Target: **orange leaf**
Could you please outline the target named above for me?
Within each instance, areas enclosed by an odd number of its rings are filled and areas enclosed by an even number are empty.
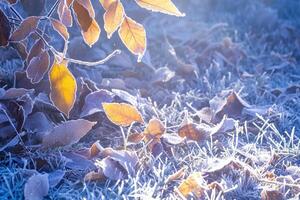
[[[144,133],[148,141],[149,140],[154,138],[158,139],[161,138],[161,137],[165,131],[165,128],[161,121],[157,119],[154,118],[150,120],[145,130],[144,129]]]
[[[119,1],[121,0],[117,0],[110,5],[108,11],[107,9],[104,15],[103,14],[104,22],[104,29],[106,30],[108,39],[109,38],[111,38],[112,34],[115,32],[122,22],[124,18],[124,9],[122,3]]]
[[[129,50],[134,54],[138,56],[138,62],[140,62],[145,52],[146,48],[146,34],[145,30],[143,26],[132,19],[126,16],[121,25],[119,31],[119,35],[122,41]]]
[[[29,79],[30,79],[32,84],[38,83],[42,80],[49,67],[50,61],[50,57],[48,53],[48,51],[44,51],[38,56],[33,58],[30,62],[26,70],[26,74],[28,78]]]
[[[90,46],[91,46],[97,42],[99,38],[101,31],[99,26],[94,17],[89,14],[91,14],[89,10],[83,5],[78,2],[80,1],[74,1],[73,3],[73,7],[77,17],[77,20],[81,28],[81,33],[83,37],[86,44]]]
[[[4,11],[0,10],[0,46],[4,46],[8,45],[8,40],[10,36],[11,26],[10,28],[9,21],[6,16],[3,12]]]
[[[121,126],[128,126],[134,122],[138,122],[143,123],[143,120],[141,115],[136,108],[129,104],[123,103],[103,103],[102,105],[105,113],[109,120],[115,124]]]
[[[64,40],[68,40],[69,38],[69,34],[67,29],[65,25],[59,21],[55,19],[50,19],[52,26],[56,32],[57,31],[64,39]]]
[[[69,113],[73,106],[76,98],[76,92],[77,88],[76,81],[72,74],[67,67],[67,62],[63,61],[59,64],[56,60],[49,73],[50,85],[51,90],[50,94],[50,98],[54,105],[62,112],[69,117]]]
[[[171,0],[136,0],[137,4],[143,8],[156,12],[159,12],[171,15],[174,15],[180,17],[185,16],[185,14],[180,12],[177,8],[172,2]]]
[[[190,194],[192,194],[197,197],[199,198],[203,196],[204,194],[204,190],[202,186],[201,188],[202,181],[203,183],[203,178],[200,172],[196,172],[192,174],[188,176],[188,178],[181,183],[178,187],[179,192],[185,197],[187,198]]]
[[[31,16],[31,17],[26,18],[20,25],[16,31],[11,35],[10,40],[13,41],[19,41],[23,40],[33,32],[35,31],[38,25],[39,20],[40,18],[35,16]]]

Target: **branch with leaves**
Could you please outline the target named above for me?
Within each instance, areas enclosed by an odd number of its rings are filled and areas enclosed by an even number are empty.
[[[82,36],[85,43],[91,47],[100,39],[101,29],[95,18],[95,10],[90,0],[57,0],[45,16],[30,16],[24,19],[13,7],[20,2],[17,0],[7,0],[6,5],[11,9],[11,16],[7,17],[4,12],[0,9],[0,46],[6,46],[10,44],[16,48],[25,62],[25,69],[27,77],[33,85],[39,83],[48,72],[51,91],[50,98],[53,104],[68,117],[76,98],[76,80],[68,68],[68,63],[74,63],[86,66],[93,66],[102,65],[114,56],[120,53],[120,50],[115,50],[105,58],[94,62],[89,62],[66,57],[70,36],[68,28],[73,26],[74,20],[78,24]],[[146,32],[142,24],[127,16],[121,0],[99,0],[105,12],[103,16],[104,28],[109,40],[116,31],[121,40],[130,52],[138,57],[137,60],[141,61],[147,46]],[[185,16],[176,7],[171,0],[134,0],[141,7],[156,12],[177,16]],[[44,26],[49,26],[61,36],[64,41],[64,48],[62,52],[55,49],[51,43],[51,39],[43,29]],[[21,1],[24,8],[29,7],[33,3],[30,1]],[[52,17],[56,10],[58,19]],[[33,39],[34,43],[31,45],[28,39]],[[26,49],[30,49],[28,53]]]

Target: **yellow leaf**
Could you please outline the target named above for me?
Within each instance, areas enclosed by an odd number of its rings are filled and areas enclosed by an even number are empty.
[[[73,76],[67,67],[67,62],[63,60],[60,64],[59,62],[55,61],[49,73],[50,85],[51,90],[50,94],[50,98],[53,103],[58,109],[69,117],[69,113],[73,106],[76,98],[76,93],[77,87],[75,78]]]
[[[118,0],[99,0],[102,6],[105,10],[108,10],[111,4],[117,1]]]
[[[146,48],[146,34],[145,30],[143,26],[132,19],[126,16],[122,23],[120,28],[119,31],[119,35],[122,41],[129,50],[134,54],[138,56],[138,62],[140,62],[145,52]]]
[[[103,103],[102,105],[105,113],[109,120],[115,124],[121,126],[128,126],[134,122],[138,122],[143,123],[143,120],[141,115],[136,108],[129,104],[123,103]]]
[[[200,172],[196,172],[192,174],[188,176],[188,178],[181,183],[178,187],[179,192],[185,197],[187,198],[190,194],[192,194],[197,197],[199,198],[203,196],[204,194],[204,190],[201,184],[203,180],[202,174]]]
[[[109,38],[111,38],[112,34],[115,32],[122,22],[124,18],[124,9],[122,3],[118,0],[114,2],[113,2],[106,11],[104,15],[103,14],[104,22],[104,29],[106,30],[108,39]]]
[[[185,16],[185,14],[180,12],[177,8],[172,2],[171,0],[136,0],[137,4],[143,8],[156,12],[159,12],[171,15],[174,15],[180,17]]]

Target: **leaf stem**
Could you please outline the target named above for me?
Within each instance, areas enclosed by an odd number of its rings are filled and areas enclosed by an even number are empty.
[[[58,5],[60,1],[61,0],[57,0],[53,5],[47,15],[47,19],[48,18],[51,16]]]

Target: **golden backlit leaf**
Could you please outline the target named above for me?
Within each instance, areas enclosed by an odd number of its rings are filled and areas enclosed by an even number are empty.
[[[174,15],[180,17],[185,16],[185,14],[180,12],[177,8],[172,2],[171,0],[136,0],[137,4],[143,8],[156,12],[159,12],[171,15]]]
[[[185,197],[190,197],[188,196],[192,194],[196,197],[199,198],[203,196],[204,194],[204,189],[201,185],[203,181],[203,178],[200,172],[196,172],[188,176],[188,178],[183,181],[178,187],[179,192]]]
[[[53,29],[59,33],[64,39],[65,41],[69,39],[69,34],[67,29],[65,25],[61,22],[55,19],[50,19]]]
[[[99,26],[97,22],[91,14],[89,10],[78,1],[74,1],[73,4],[73,8],[75,12],[77,18],[78,24],[79,24],[81,29],[81,33],[83,37],[86,44],[90,46],[91,46],[97,42],[99,38],[101,31]]]
[[[154,118],[150,120],[145,130],[144,129],[144,133],[145,135],[147,140],[154,139],[152,138],[157,138],[157,139],[161,138],[161,137],[165,131],[165,128],[161,121],[155,118]]]
[[[50,98],[54,105],[62,112],[69,117],[69,113],[73,106],[76,98],[76,92],[77,88],[76,81],[72,74],[67,67],[67,62],[63,60],[60,64],[56,61],[55,61],[49,73],[50,85],[51,89]]]
[[[99,0],[102,6],[105,10],[108,10],[111,4],[117,1],[118,0]]]
[[[26,17],[28,18],[24,19],[16,31],[14,31],[10,38],[11,41],[19,41],[23,40],[33,32],[35,31],[38,25],[39,19],[41,18],[34,16],[30,16],[32,17]]]
[[[120,27],[119,31],[119,35],[122,41],[129,50],[134,54],[138,56],[138,61],[140,62],[145,52],[146,48],[146,34],[145,30],[143,26],[132,19],[126,16],[123,21]]]
[[[112,34],[116,31],[122,22],[124,18],[124,9],[122,3],[121,4],[120,0],[116,0],[118,1],[113,2],[106,11],[104,15],[103,14],[104,22],[104,28],[107,33],[107,37],[110,38],[111,38]]]
[[[33,58],[30,62],[26,70],[26,74],[28,78],[33,84],[38,83],[42,80],[49,67],[50,63],[50,57],[48,51],[44,51],[38,56]]]
[[[11,27],[10,26],[9,21],[7,17],[1,9],[0,12],[0,46],[4,46],[8,45],[8,40],[10,36]]]
[[[73,23],[73,20],[71,10],[68,5],[70,3],[66,3],[65,0],[60,0],[60,2],[58,6],[57,13],[61,22],[66,26],[69,27],[71,27]]]
[[[131,105],[130,104],[122,103],[103,103],[103,108],[107,117],[108,117],[110,121],[117,125],[122,126],[128,126],[132,124],[134,122],[138,122],[143,123],[143,120],[141,115],[137,109]]]

